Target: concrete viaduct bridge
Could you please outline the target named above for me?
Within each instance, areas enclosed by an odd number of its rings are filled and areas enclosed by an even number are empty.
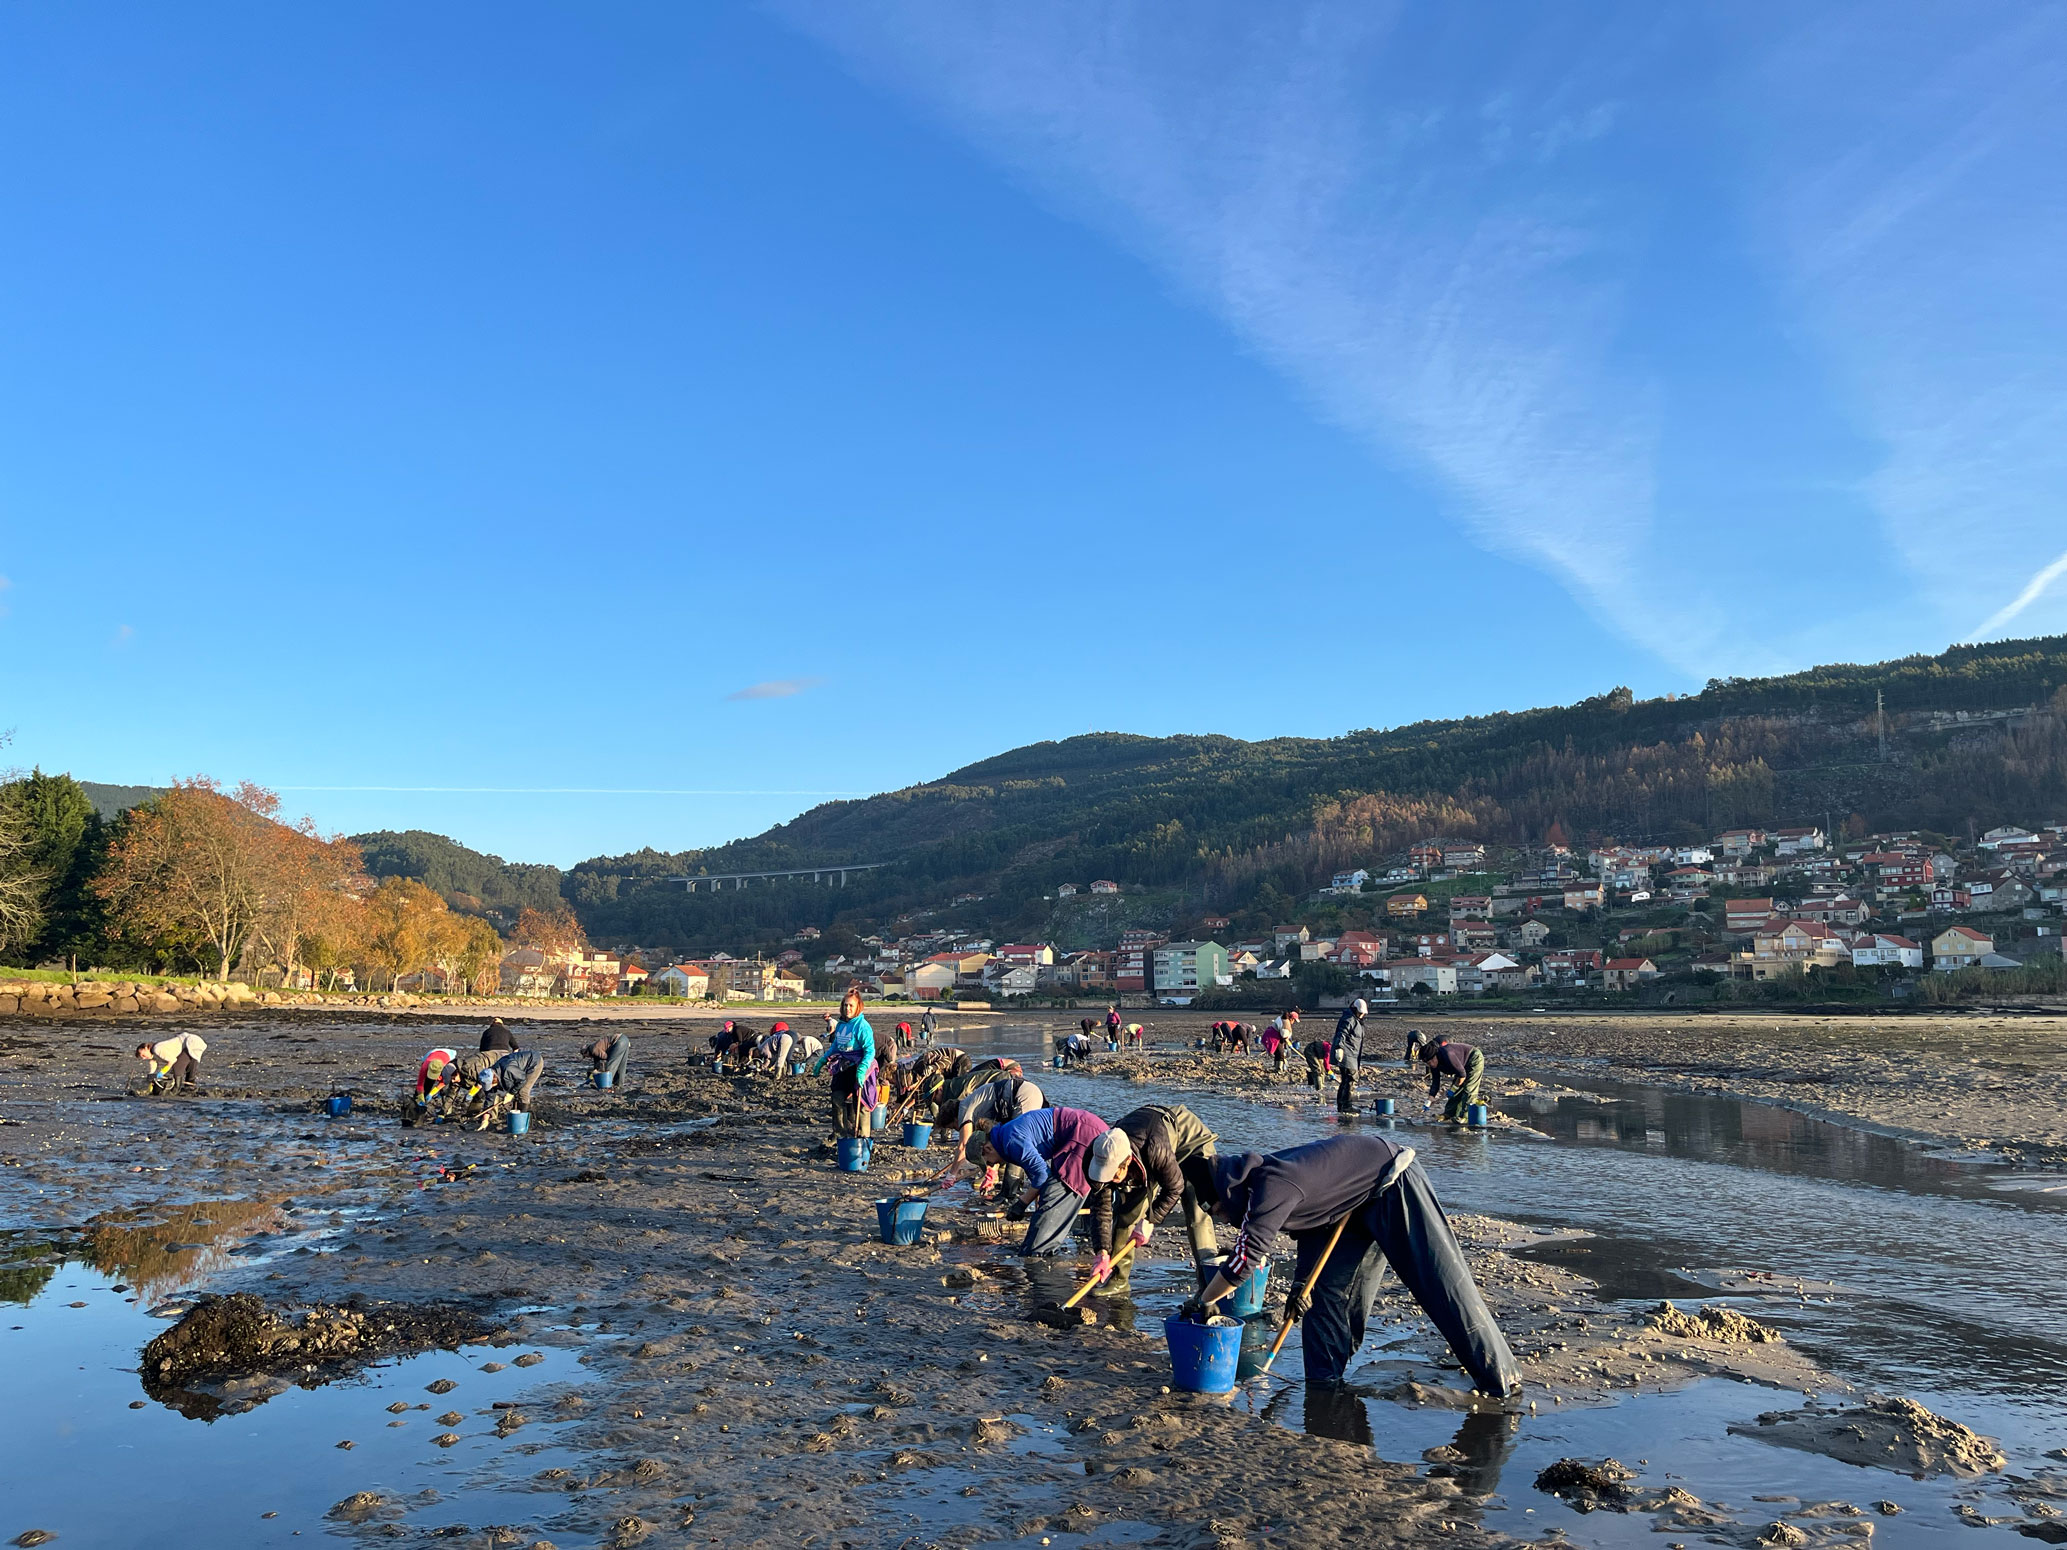
[[[664,882],[683,886],[691,894],[704,887],[715,893],[728,883],[736,890],[744,887],[750,882],[768,882],[807,877],[813,885],[823,881],[830,886],[844,887],[849,874],[879,869],[889,863],[870,863],[731,874],[667,877]]]

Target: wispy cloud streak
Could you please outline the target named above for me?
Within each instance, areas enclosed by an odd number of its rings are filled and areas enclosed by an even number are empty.
[[[795,696],[819,685],[823,680],[817,676],[759,682],[726,695],[727,700],[744,701],[786,698]]]
[[[2067,470],[2067,289],[2055,277],[2067,240],[2067,75],[2060,5],[1887,6],[1519,7],[1500,12],[1426,4],[1153,5],[1120,0],[914,5],[887,0],[773,0],[777,10],[870,77],[923,104],[1026,177],[1054,203],[1144,256],[1392,466],[1419,471],[1480,546],[1549,571],[1605,622],[1692,675],[1798,665],[1812,651],[1943,643],[2018,584],[2008,553],[2051,552]],[[1761,421],[1765,383],[1731,381],[1732,364],[1680,353],[1679,324],[1713,309],[1702,285],[1724,263],[1779,352],[1807,319],[1823,357],[1801,366],[1802,396],[1846,434],[1876,438],[1884,461],[1866,482],[1848,451],[1823,469],[1774,464],[1793,505],[1760,501]],[[1789,530],[1781,546],[1896,553],[1899,567],[1852,590],[1809,585],[1804,569],[1752,566],[1721,587],[1703,573],[1724,535],[1777,563],[1766,539],[1808,512],[1827,483],[1826,534]],[[1751,470],[1727,500],[1697,487],[1712,467]],[[1735,430],[1715,433],[1706,405],[1734,391]],[[1687,208],[1713,229],[1666,232]]]
[[[1749,208],[1793,288],[1801,313],[1859,420],[1885,445],[1886,457],[1867,489],[1928,605],[1951,633],[1993,607],[1985,636],[2039,603],[2047,628],[2067,628],[2067,598],[2046,595],[2059,563],[2030,575],[2031,556],[2051,553],[2067,526],[2067,173],[2067,6],[1984,0],[1950,9],[1871,3],[1796,10],[1788,48],[1765,52],[1749,81],[1760,105]]]

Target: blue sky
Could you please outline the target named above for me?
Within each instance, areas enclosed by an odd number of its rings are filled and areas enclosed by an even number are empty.
[[[327,828],[428,827],[515,858],[549,860],[749,834],[829,793],[891,788],[1023,742],[1093,729],[1313,734],[1773,670],[2067,627],[2067,11],[2059,5],[1538,5],[1505,11],[1426,5],[881,4],[780,0],[772,6],[11,7],[0,18],[0,703],[11,762],[129,783],[201,771],[275,785]]]

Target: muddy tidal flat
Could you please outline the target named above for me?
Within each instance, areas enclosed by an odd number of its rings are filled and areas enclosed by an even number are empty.
[[[124,1094],[144,1018],[0,1019],[0,1370],[12,1398],[0,1455],[0,1540],[80,1546],[286,1545],[297,1539],[505,1546],[1227,1546],[1440,1543],[1820,1545],[2067,1541],[2067,1201],[2057,1028],[1966,1019],[1824,1029],[1813,1022],[1430,1021],[1489,1051],[1496,1122],[1480,1133],[1427,1123],[1405,1066],[1368,1070],[1355,1118],[1267,1062],[1193,1051],[1209,1016],[1157,1015],[1146,1056],[1096,1056],[1088,1073],[1042,1073],[1053,1097],[1115,1118],[1144,1100],[1190,1103],[1230,1147],[1289,1145],[1373,1118],[1370,1099],[1391,1095],[1527,1373],[1519,1402],[1477,1402],[1425,1320],[1389,1284],[1347,1394],[1305,1394],[1296,1333],[1274,1369],[1217,1398],[1173,1392],[1160,1326],[1188,1289],[1175,1222],[1131,1279],[1091,1298],[1097,1323],[1065,1332],[1028,1316],[1073,1283],[1073,1259],[1028,1268],[1010,1252],[1018,1231],[963,1189],[933,1194],[918,1244],[881,1243],[875,1201],[922,1190],[945,1156],[883,1141],[865,1175],[835,1169],[828,1104],[815,1083],[713,1076],[701,1062],[710,1017],[634,1022],[631,1081],[607,1092],[580,1085],[577,1023],[517,1024],[552,1063],[528,1137],[399,1125],[397,1099],[432,1044],[473,1042],[479,1022],[259,1009],[210,1018],[202,1092],[158,1101]],[[955,1019],[942,1041],[1042,1062],[1064,1018]],[[327,1118],[321,1100],[348,1090],[352,1114]]]

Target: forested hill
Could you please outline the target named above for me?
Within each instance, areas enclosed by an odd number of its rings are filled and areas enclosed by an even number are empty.
[[[1316,739],[1151,738],[1107,732],[1019,748],[920,785],[862,800],[824,804],[759,836],[698,854],[649,852],[580,863],[562,885],[593,933],[609,939],[715,946],[844,915],[857,924],[983,892],[1001,929],[1057,884],[1107,877],[1230,908],[1267,882],[1291,894],[1312,886],[1339,864],[1364,864],[1437,834],[1522,846],[1550,836],[1695,839],[1734,825],[1860,817],[1870,829],[1919,827],[1948,832],[2067,813],[2066,636],[1974,646],[1882,664],[1828,666],[1778,678],[1715,680],[1699,695],[1638,701],[1621,689],[1576,704]],[[895,862],[837,894],[800,885],[693,896],[660,880],[670,875],[783,869],[839,862]]]
[[[451,907],[472,914],[484,914],[511,921],[526,907],[551,912],[559,907],[562,875],[557,867],[542,864],[510,863],[497,856],[473,851],[445,837],[424,831],[382,831],[350,837],[363,853],[367,872],[376,877],[396,876],[417,879],[441,895]]]

